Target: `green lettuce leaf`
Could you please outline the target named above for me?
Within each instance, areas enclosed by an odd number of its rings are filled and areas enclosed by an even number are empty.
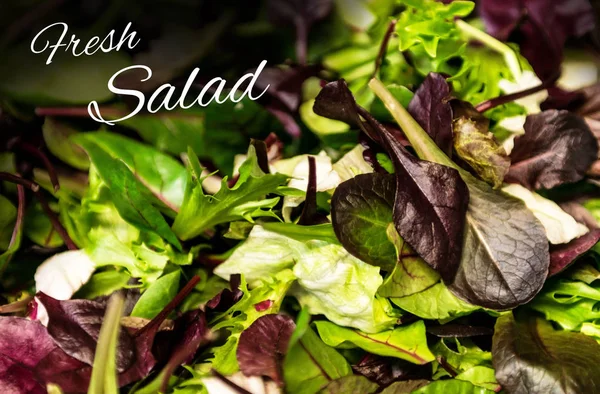
[[[403,359],[416,364],[425,364],[434,360],[434,356],[428,348],[425,331],[425,326],[423,321],[419,321],[407,326],[403,326],[397,327],[392,330],[383,331],[373,334],[364,333],[359,331],[341,327],[326,321],[316,321],[315,325],[321,338],[327,345],[335,347],[345,348],[357,346],[371,353],[383,356],[395,357]]]
[[[468,314],[480,308],[468,303],[456,297],[450,292],[443,282],[440,282],[435,285],[422,291],[406,297],[396,298],[391,298],[392,302],[404,310],[425,319],[434,319],[445,320]]]

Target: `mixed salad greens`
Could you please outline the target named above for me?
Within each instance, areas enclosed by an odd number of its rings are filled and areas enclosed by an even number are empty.
[[[142,52],[107,56],[100,65],[69,57],[49,72],[35,74],[16,53],[0,66],[0,129],[5,137],[0,158],[0,301],[0,392],[5,393],[353,393],[595,393],[600,391],[600,169],[597,138],[600,134],[597,10],[586,0],[429,1],[425,0],[270,0],[231,12],[228,2],[212,10],[212,23],[177,32],[181,53],[160,62],[171,37],[161,37]],[[91,99],[104,101],[103,113],[120,114],[130,104],[104,93],[106,71],[141,62],[151,62],[164,82],[173,80],[199,64],[209,72],[235,74],[244,71],[243,46],[275,58],[260,79],[261,88],[270,85],[265,98],[168,112],[141,114],[108,129],[89,121],[84,105]],[[141,9],[132,3],[121,10],[127,16],[140,15]],[[183,1],[180,14],[191,14]]]

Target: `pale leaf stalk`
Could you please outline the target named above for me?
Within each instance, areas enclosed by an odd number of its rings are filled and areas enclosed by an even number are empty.
[[[480,42],[503,56],[508,66],[515,81],[519,81],[522,74],[522,69],[516,52],[509,46],[497,39],[462,20],[458,20],[455,22],[457,27],[463,34]]]
[[[378,79],[373,79],[369,82],[369,86],[384,104],[404,133],[410,142],[412,147],[416,152],[419,158],[457,169],[460,173],[465,172],[451,160],[437,145],[433,140],[410,114],[397,100]]]
[[[124,309],[124,297],[120,292],[116,292],[109,300],[102,326],[100,331],[95,354],[91,379],[87,394],[119,394],[119,389],[116,367],[116,353],[118,336],[120,329],[120,322]]]

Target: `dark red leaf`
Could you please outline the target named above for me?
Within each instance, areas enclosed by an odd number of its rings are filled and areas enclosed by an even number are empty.
[[[39,363],[53,351],[58,348],[44,326],[36,321],[15,317],[0,317],[0,392],[20,394],[31,393],[46,393],[44,381],[39,381],[35,371]]]
[[[562,271],[575,261],[579,257],[591,249],[600,239],[600,229],[593,229],[588,233],[580,237],[573,240],[567,244],[552,246],[550,252],[550,261],[549,276],[555,275]]]
[[[453,112],[450,103],[452,96],[451,88],[442,75],[435,73],[430,73],[418,89],[415,94],[408,107],[408,110],[413,117],[447,155],[451,157],[452,151],[452,143],[453,133],[452,128]]]
[[[411,363],[401,359],[388,357],[384,357],[371,354],[367,354],[358,364],[352,366],[353,371],[384,387],[388,386],[396,381],[416,379],[427,379],[431,377],[430,373],[419,365]]]
[[[502,40],[506,40],[510,37],[516,37],[522,53],[529,61],[538,75],[543,80],[549,78],[559,70],[563,56],[563,48],[568,37],[580,37],[594,29],[595,25],[595,19],[594,12],[588,0],[509,0],[501,2],[494,0],[481,0],[480,5],[480,11],[489,32]],[[513,32],[517,33],[511,36]]]
[[[267,376],[271,378],[280,385],[283,385],[282,374],[282,364],[287,351],[290,338],[295,328],[295,323],[290,317],[282,315],[271,314],[260,317],[249,328],[242,332],[240,337],[236,355],[241,371],[248,376]]]
[[[427,327],[427,333],[443,338],[447,337],[458,338],[462,338],[478,336],[489,336],[493,335],[493,329],[487,327],[483,327],[459,324],[453,324],[449,323],[451,324],[446,324],[437,326],[433,326]]]
[[[317,225],[319,224],[330,223],[326,216],[317,212],[317,178],[316,165],[314,157],[310,156],[308,157],[309,167],[309,175],[306,196],[302,213],[298,221],[298,224],[304,226]]]
[[[531,189],[549,189],[562,184],[576,182],[584,178],[586,172],[598,156],[598,144],[590,129],[584,120],[578,116],[567,111],[549,110],[539,114],[528,116],[525,126],[525,134],[516,138],[514,146],[510,156],[512,164],[506,177],[506,182],[519,183]]]
[[[59,301],[43,293],[39,293],[35,296],[45,308],[49,318],[47,328],[49,333],[61,349],[70,356],[89,365],[93,364],[97,341],[105,312],[107,304],[88,300],[75,300]],[[119,372],[126,370],[135,361],[132,339],[125,330],[121,330],[118,343],[116,365]]]

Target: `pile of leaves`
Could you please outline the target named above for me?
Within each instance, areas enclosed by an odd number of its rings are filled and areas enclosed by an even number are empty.
[[[157,0],[152,8],[129,4],[100,16],[97,25],[120,24],[145,12],[145,35],[154,40],[138,52],[109,54],[99,63],[58,55],[55,68],[39,73],[39,59],[28,61],[26,24],[32,29],[66,10],[60,1],[27,13],[18,3],[10,7],[15,18],[0,43],[8,61],[0,65],[0,192],[0,393],[341,393],[595,393],[600,385],[600,206],[598,28],[595,11],[587,0],[436,1],[432,0],[270,0],[208,6],[191,2],[168,6]],[[87,101],[103,102],[103,113],[120,114],[132,104],[105,92],[106,76],[128,64],[150,64],[157,76],[144,84],[126,78],[119,82],[147,92],[168,81],[176,86],[189,69],[201,67],[203,81],[215,75],[237,76],[251,68],[257,57],[270,59],[257,88],[271,87],[260,100],[138,115],[107,129],[87,120]],[[179,28],[149,29],[168,12],[182,17]],[[68,12],[75,20],[94,21],[93,10],[75,7]]]

